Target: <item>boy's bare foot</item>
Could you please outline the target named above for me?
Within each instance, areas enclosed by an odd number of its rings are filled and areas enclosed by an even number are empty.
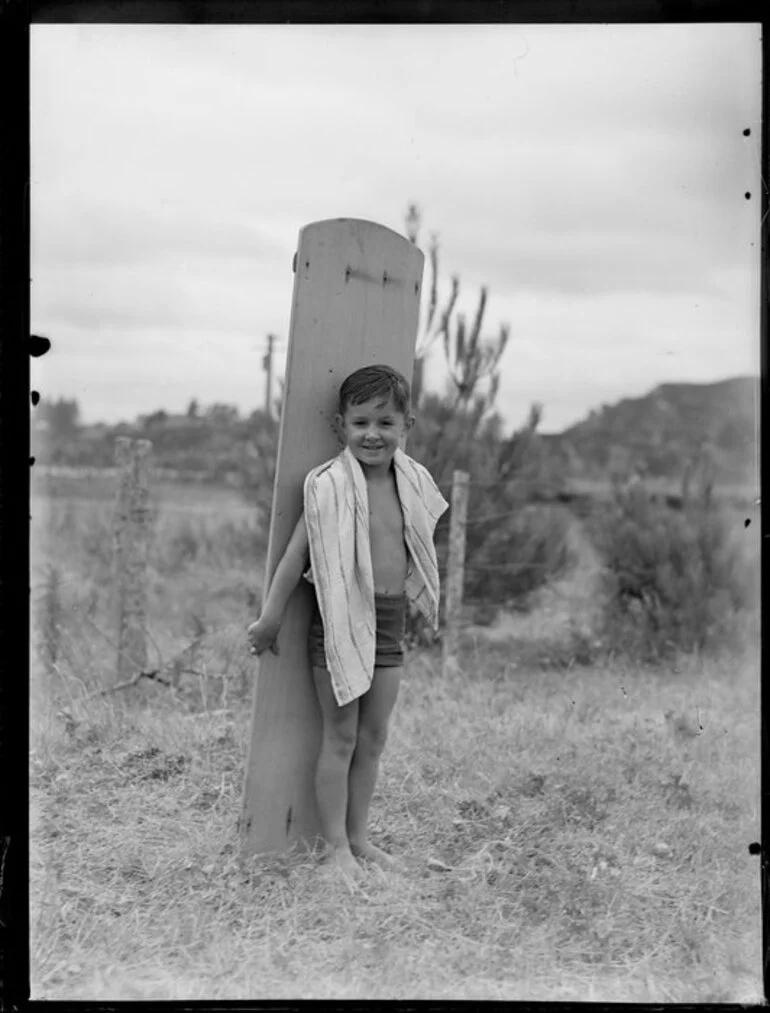
[[[365,875],[359,864],[356,861],[349,847],[341,847],[335,848],[329,847],[326,852],[325,858],[325,862],[339,870],[347,880],[354,882],[360,882],[365,879]]]
[[[397,864],[395,860],[383,850],[368,842],[364,842],[361,844],[355,844],[351,842],[350,847],[352,854],[358,858],[375,863],[382,868],[389,871],[393,871],[397,868]]]

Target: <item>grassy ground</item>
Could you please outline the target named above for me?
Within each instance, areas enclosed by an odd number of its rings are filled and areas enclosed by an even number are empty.
[[[32,979],[34,999],[460,998],[750,1002],[760,996],[759,866],[747,846],[759,837],[759,741],[758,666],[752,658],[708,662],[685,658],[671,671],[653,673],[622,665],[554,670],[521,645],[555,637],[572,620],[589,622],[595,559],[584,552],[577,572],[543,595],[536,610],[513,630],[467,631],[456,672],[442,679],[436,653],[412,653],[373,807],[373,838],[402,860],[402,874],[373,873],[364,887],[351,894],[309,857],[240,860],[236,832],[255,667],[242,648],[260,577],[258,534],[242,517],[168,518],[151,556],[151,623],[161,651],[173,652],[203,626],[200,648],[176,689],[146,682],[107,696],[93,696],[114,663],[106,595],[97,593],[109,576],[106,518],[59,505],[36,540],[37,563],[50,578],[36,599],[37,640],[56,625],[59,638],[54,660],[35,662],[32,682],[31,809]],[[705,731],[683,755],[663,717],[667,709],[699,715]],[[693,761],[687,785],[679,779],[685,761]]]

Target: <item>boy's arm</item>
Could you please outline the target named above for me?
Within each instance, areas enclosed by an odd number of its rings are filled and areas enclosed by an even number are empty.
[[[277,655],[278,651],[276,640],[288,600],[306,568],[309,554],[308,540],[303,513],[300,517],[284,553],[276,569],[259,619],[249,627],[247,632],[252,654],[258,655],[269,648]]]
[[[267,596],[263,604],[262,616],[280,623],[289,598],[307,567],[309,560],[308,536],[303,511],[297,523],[284,553],[274,573]]]

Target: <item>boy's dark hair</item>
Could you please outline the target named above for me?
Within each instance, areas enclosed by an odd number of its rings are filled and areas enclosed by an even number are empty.
[[[404,376],[388,365],[373,365],[356,370],[343,381],[339,394],[339,412],[342,416],[350,405],[360,404],[378,396],[388,397],[392,396],[396,409],[405,415],[410,411],[410,385]]]

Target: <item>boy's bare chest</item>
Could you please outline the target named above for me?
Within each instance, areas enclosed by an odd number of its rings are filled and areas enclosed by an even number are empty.
[[[369,490],[369,507],[370,529],[373,536],[382,535],[403,538],[404,524],[400,501],[394,483],[388,483],[387,485],[381,486],[370,485]]]

